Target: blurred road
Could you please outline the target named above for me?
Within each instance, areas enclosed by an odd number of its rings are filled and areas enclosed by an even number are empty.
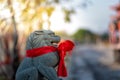
[[[68,58],[69,63],[66,65],[69,67],[68,70],[69,76],[64,80],[120,80],[120,65],[114,62],[114,58],[113,53],[111,49],[107,47],[99,45],[100,46],[92,45],[84,45],[82,46],[76,46],[74,50],[73,51],[72,57],[70,58]]]

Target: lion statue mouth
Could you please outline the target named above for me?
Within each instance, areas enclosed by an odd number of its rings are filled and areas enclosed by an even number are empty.
[[[58,43],[56,42],[51,42],[52,45],[56,47],[58,46]]]

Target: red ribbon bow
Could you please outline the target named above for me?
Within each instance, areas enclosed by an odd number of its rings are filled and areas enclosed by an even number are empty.
[[[58,76],[66,77],[67,75],[67,71],[65,66],[64,59],[65,56],[67,51],[71,51],[73,49],[74,45],[74,43],[72,41],[68,40],[65,41],[59,44],[58,48],[60,59],[60,61],[58,67],[58,71],[57,72]]]

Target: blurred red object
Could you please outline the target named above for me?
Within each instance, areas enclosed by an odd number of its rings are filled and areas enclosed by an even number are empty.
[[[115,6],[109,7],[113,10],[120,11],[120,3],[118,4],[116,4]]]

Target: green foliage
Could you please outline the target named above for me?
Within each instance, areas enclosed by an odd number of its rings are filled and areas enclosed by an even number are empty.
[[[69,10],[65,8],[62,9],[65,14],[65,19],[64,17],[65,22],[70,22],[71,21],[70,16],[72,14],[76,12],[72,9],[70,10]]]
[[[49,17],[50,17],[53,11],[54,11],[54,7],[50,6],[52,7],[47,7],[46,10]]]
[[[82,43],[87,42],[95,42],[96,38],[96,35],[90,31],[85,29],[79,29],[73,36],[74,40],[78,41]]]

